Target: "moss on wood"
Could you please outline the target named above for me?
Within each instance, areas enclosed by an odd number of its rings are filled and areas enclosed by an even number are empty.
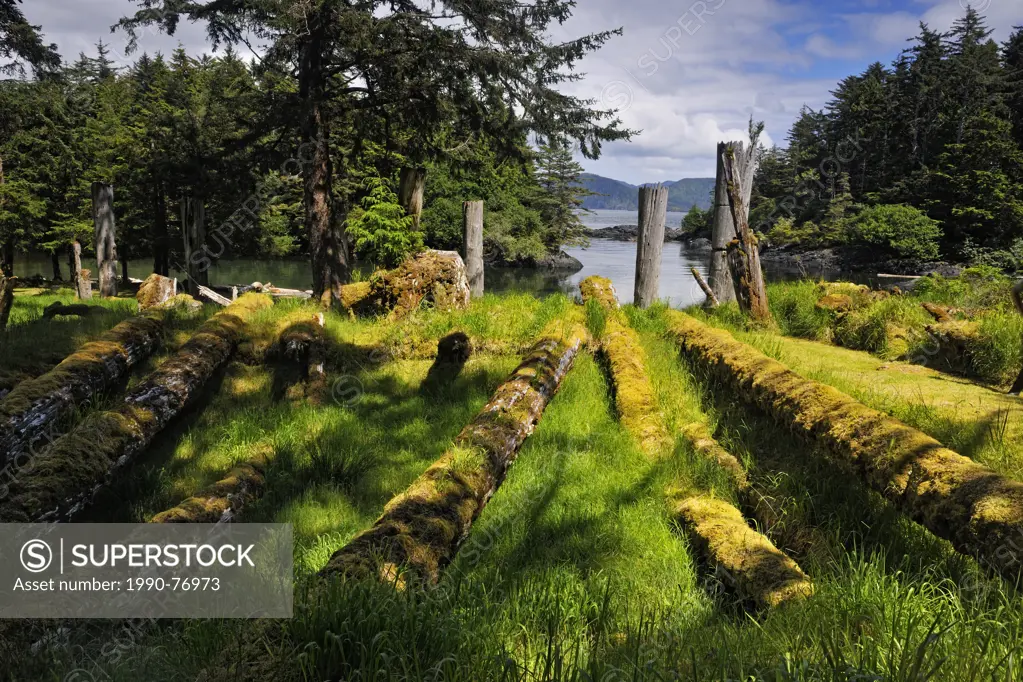
[[[428,304],[442,310],[466,309],[470,301],[470,292],[464,263],[458,253],[428,250],[406,261],[394,270],[376,272],[369,281],[342,287],[342,302],[353,313],[367,315],[388,314],[392,320],[403,318],[424,304]]]
[[[749,487],[749,482],[744,468],[738,459],[730,453],[715,440],[706,425],[700,422],[696,422],[685,426],[680,433],[686,438],[696,452],[708,460],[713,461],[728,473],[736,489],[741,492],[745,492]]]
[[[53,440],[60,432],[61,422],[76,408],[126,379],[131,369],[150,355],[159,345],[169,310],[179,302],[175,298],[165,305],[153,308],[142,315],[124,320],[94,341],[85,344],[44,375],[22,382],[0,402],[0,464],[34,448],[44,440]]]
[[[804,599],[813,594],[813,583],[793,560],[774,546],[768,538],[749,527],[738,510],[726,501],[703,496],[685,498],[673,505],[674,515],[695,546],[716,565],[718,577],[744,597],[753,601],[762,608],[773,608]]]
[[[268,295],[246,294],[207,321],[178,352],[140,382],[116,409],[92,413],[71,432],[61,437],[40,453],[20,472],[7,497],[0,502],[0,522],[52,521],[69,518],[89,504],[95,491],[119,470],[128,465],[177,414],[199,394],[213,373],[227,361],[244,332],[246,320],[258,311],[274,304]]]
[[[333,556],[321,573],[325,576],[342,575],[361,578],[374,576],[402,587],[410,583],[436,583],[443,567],[449,563],[480,512],[499,486],[523,442],[531,434],[588,336],[582,325],[557,322],[549,326],[540,340],[510,377],[498,388],[491,400],[456,439],[452,447],[407,489],[389,502],[373,527],[361,533]]]
[[[231,521],[239,514],[244,507],[262,494],[265,486],[266,459],[260,454],[235,467],[222,479],[203,491],[185,500],[175,507],[155,515],[149,522],[153,523],[219,523]]]
[[[621,423],[637,440],[644,452],[653,457],[663,453],[671,443],[665,427],[652,384],[647,373],[646,355],[638,335],[629,325],[627,319],[619,309],[613,286],[609,280],[599,277],[589,277],[580,284],[583,301],[597,301],[608,313],[600,339],[600,351],[607,361],[613,380],[616,409]]]
[[[956,549],[972,556],[1011,579],[1018,578],[1023,567],[1023,485],[948,449],[929,436],[859,402],[833,388],[802,377],[775,360],[738,341],[725,331],[713,329],[682,313],[672,311],[668,313],[669,334],[679,343],[684,353],[724,385],[783,424],[815,440],[856,469],[868,485],[936,535],[949,540]]]

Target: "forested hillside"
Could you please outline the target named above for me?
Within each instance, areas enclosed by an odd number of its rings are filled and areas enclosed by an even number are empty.
[[[593,194],[584,199],[583,207],[589,210],[638,210],[638,186],[592,174],[586,173],[581,176],[583,186]],[[687,178],[676,181],[664,183],[669,189],[669,203],[668,210],[685,212],[695,205],[705,210],[711,206],[711,195],[714,184],[714,178]]]
[[[841,80],[823,111],[804,108],[789,132],[786,147],[766,150],[755,185],[752,222],[771,244],[815,246],[862,244],[874,246],[898,256],[978,261],[1009,268],[1023,259],[1023,30],[1017,28],[1005,44],[996,45],[982,15],[970,8],[948,33],[938,33],[924,24],[909,46],[890,66],[875,62],[864,73]]]

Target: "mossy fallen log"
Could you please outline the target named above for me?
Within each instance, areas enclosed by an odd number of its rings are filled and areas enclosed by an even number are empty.
[[[458,252],[427,250],[408,260],[394,270],[376,272],[369,281],[343,286],[341,294],[342,303],[352,312],[362,315],[388,314],[393,319],[401,319],[424,304],[430,304],[441,310],[465,309],[470,303],[470,290],[464,262]]]
[[[357,578],[374,577],[400,586],[437,583],[442,568],[449,563],[477,517],[501,483],[524,441],[533,431],[587,338],[585,328],[577,324],[554,323],[515,371],[496,391],[492,399],[456,439],[452,447],[407,489],[388,503],[382,515],[371,528],[361,533],[333,556],[321,572],[323,576],[344,575]]]
[[[39,453],[10,486],[10,493],[0,503],[0,522],[41,522],[66,520],[88,505],[97,490],[150,444],[155,436],[197,396],[215,372],[227,362],[244,332],[246,320],[257,312],[272,305],[270,296],[249,293],[209,319],[180,350],[129,392],[117,408],[91,414],[73,430]]]
[[[620,310],[615,291],[610,279],[594,276],[586,279],[579,285],[584,302],[595,301],[606,311],[607,317],[599,341],[601,354],[605,357],[611,372],[614,389],[615,404],[620,422],[636,439],[645,453],[652,457],[662,454],[671,444],[646,367],[646,355],[637,333],[629,326],[628,321]]]
[[[931,437],[887,415],[862,404],[834,388],[803,377],[722,331],[708,326],[685,314],[669,311],[669,333],[679,344],[684,354],[744,400],[762,409],[767,415],[825,446],[832,454],[858,471],[866,483],[914,520],[949,542],[959,551],[976,557],[980,562],[1015,581],[1023,569],[1023,485],[946,448]]]
[[[749,482],[744,468],[738,459],[717,442],[706,425],[700,422],[694,422],[681,429],[681,434],[690,444],[695,452],[710,461],[714,462],[721,468],[727,472],[736,490],[744,494],[749,487]]]
[[[236,466],[223,478],[201,492],[185,500],[173,508],[155,515],[149,522],[153,523],[225,523],[233,521],[244,507],[262,495],[265,485],[266,459],[261,456],[257,456]]]
[[[24,453],[36,449],[44,440],[52,441],[60,434],[62,421],[75,409],[102,392],[124,381],[132,368],[149,356],[159,344],[165,321],[173,302],[154,308],[139,316],[124,320],[94,341],[85,344],[44,375],[20,383],[0,403],[0,467]]]
[[[740,512],[728,502],[704,496],[685,498],[674,505],[674,515],[699,551],[711,559],[717,569],[716,575],[729,587],[763,608],[772,608],[803,599],[813,594],[813,583],[793,560],[774,546],[768,538],[749,527]]]

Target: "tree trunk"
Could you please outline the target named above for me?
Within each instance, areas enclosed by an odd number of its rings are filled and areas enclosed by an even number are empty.
[[[425,192],[426,168],[402,168],[400,174],[398,197],[399,203],[408,215],[413,218],[413,229],[419,232]]]
[[[738,284],[737,296],[741,307],[757,321],[765,322],[771,319],[757,241],[748,223],[748,210],[742,195],[749,175],[755,174],[755,147],[744,154],[742,144],[728,146],[722,157],[731,212],[738,236],[736,245],[730,250],[729,260]]]
[[[350,280],[350,260],[346,233],[340,222],[333,219],[331,202],[332,176],[333,172],[329,146],[329,123],[326,110],[326,75],[323,60],[323,53],[328,47],[324,38],[325,12],[332,11],[329,3],[321,3],[321,7],[308,17],[308,34],[301,44],[299,70],[300,94],[305,106],[305,118],[303,126],[303,146],[311,158],[303,159],[305,220],[309,237],[313,280],[313,296],[326,307],[342,307],[341,287]]]
[[[204,257],[206,240],[205,217],[205,208],[202,198],[188,196],[183,198],[181,210],[182,220],[182,232],[184,240],[184,256],[189,285],[189,293],[194,297],[199,297],[199,287],[208,287],[209,283],[208,268],[208,262]]]
[[[98,182],[92,184],[93,213],[95,230],[95,245],[97,264],[100,296],[111,297],[117,295],[116,266],[117,258],[115,240],[116,231],[113,204],[113,195],[114,189],[112,185]]]
[[[62,431],[62,427],[74,411],[81,410],[100,393],[124,382],[132,368],[151,355],[159,343],[164,326],[164,310],[159,310],[123,321],[96,340],[86,344],[65,359],[47,374],[20,383],[0,405],[0,468],[22,455],[34,452],[40,444],[53,442]]]
[[[51,253],[51,263],[53,275],[53,282],[59,282],[63,281],[62,273],[60,268],[59,251],[55,248]]]
[[[659,280],[664,240],[664,235],[668,197],[668,188],[661,185],[654,187],[640,187],[639,192],[639,215],[634,302],[638,307],[647,308],[657,299],[659,291]]]
[[[376,578],[403,586],[409,582],[436,585],[442,568],[449,563],[468,534],[474,521],[498,489],[523,442],[533,431],[585,341],[586,329],[575,327],[567,329],[550,328],[508,380],[499,387],[489,403],[455,440],[454,447],[438,460],[403,493],[391,500],[373,527],[361,533],[333,555],[320,575],[327,577],[345,575]],[[407,568],[407,573],[398,576],[399,567]]]
[[[0,331],[6,329],[10,314],[13,307],[14,289],[16,282],[16,278],[12,277],[7,277],[0,273]],[[4,450],[0,449],[0,457]]]
[[[74,430],[59,438],[48,448],[35,457],[29,469],[19,472],[6,498],[0,500],[0,522],[52,522],[69,520],[91,503],[95,492],[133,462],[168,424],[197,398],[213,375],[227,363],[244,334],[246,321],[257,312],[273,305],[271,297],[259,294],[248,294],[207,321],[178,352],[166,360],[128,393],[115,409],[91,413]]]
[[[71,281],[75,290],[76,297],[81,300],[88,300],[92,298],[91,287],[90,274],[88,270],[82,270],[81,265],[81,245],[76,239],[73,243],[69,251],[69,265]]]
[[[122,274],[121,278],[123,287],[127,289],[130,285],[129,266],[129,261],[127,255],[122,253],[119,259],[119,262],[121,266]]]
[[[483,231],[483,221],[484,201],[470,201],[463,203],[464,244],[465,265],[472,299],[482,297],[484,293]]]
[[[153,268],[154,273],[169,278],[169,244],[166,199],[164,195],[162,183],[157,183],[154,195],[154,217],[152,238],[153,244],[154,263]]]
[[[1011,294],[1013,302],[1020,314],[1023,315],[1023,278],[1011,289]],[[1011,395],[1020,395],[1023,391],[1023,368],[1009,391]]]
[[[14,257],[15,247],[13,239],[10,239],[3,244],[2,254],[0,254],[0,272],[11,278],[15,275],[14,268]]]
[[[712,249],[708,275],[710,287],[719,303],[727,303],[737,300],[734,283],[728,262],[728,244],[735,239],[736,233],[729,202],[727,184],[724,171],[723,157],[729,143],[720,142],[718,146],[717,157],[717,178],[715,187],[712,232]]]

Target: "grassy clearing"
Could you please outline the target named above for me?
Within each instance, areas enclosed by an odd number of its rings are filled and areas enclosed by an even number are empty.
[[[771,495],[778,521],[767,530],[775,544],[791,552],[816,582],[814,597],[753,621],[694,556],[666,513],[665,486],[676,480],[694,480],[728,500],[734,484],[718,466],[680,445],[675,456],[652,462],[615,419],[612,396],[598,363],[581,356],[500,489],[483,513],[437,590],[399,592],[371,581],[338,581],[314,591],[309,576],[442,453],[520,358],[513,356],[475,356],[451,386],[424,395],[420,384],[431,362],[412,358],[348,369],[363,389],[361,400],[312,409],[302,402],[272,401],[272,368],[234,363],[207,402],[170,431],[114,502],[109,520],[144,518],[211,483],[265,440],[273,450],[266,495],[246,511],[246,519],[295,523],[300,584],[295,620],[284,622],[202,621],[167,623],[116,660],[96,654],[111,633],[75,623],[69,645],[32,657],[25,648],[9,674],[16,679],[58,679],[70,669],[85,667],[97,679],[161,681],[183,679],[714,680],[827,682],[882,679],[908,682],[1017,679],[1023,638],[1023,603],[1014,591],[901,515],[811,446],[735,402],[735,398],[679,361],[676,347],[662,338],[662,312],[625,309],[644,346],[658,402],[669,426],[701,422],[745,464],[754,484]],[[392,333],[372,323],[330,319],[339,343],[381,339]],[[536,321],[521,316],[511,338]],[[481,302],[498,315],[501,298]],[[434,329],[455,329],[437,316]],[[537,313],[553,303],[527,305]]]
[[[889,296],[882,292],[872,292],[850,285],[845,286],[807,281],[771,284],[768,288],[771,309],[783,335],[830,343],[869,352],[887,360],[903,359],[942,370],[961,373],[995,385],[1007,386],[1017,375],[1023,362],[1023,319],[1014,308],[1009,297],[1012,280],[986,269],[966,270],[962,277],[953,280],[931,275],[917,282],[911,294]],[[954,333],[950,338],[923,307],[924,302],[947,308]],[[726,305],[713,314],[719,321],[739,329],[746,326],[734,305]]]
[[[42,320],[43,309],[53,303],[73,304],[77,302],[71,289],[17,289],[8,328],[0,333],[0,393],[11,389],[21,381],[38,376],[48,371],[79,347],[137,312],[137,304],[133,298],[95,299],[89,303],[99,310],[82,318],[60,316],[51,320]]]

